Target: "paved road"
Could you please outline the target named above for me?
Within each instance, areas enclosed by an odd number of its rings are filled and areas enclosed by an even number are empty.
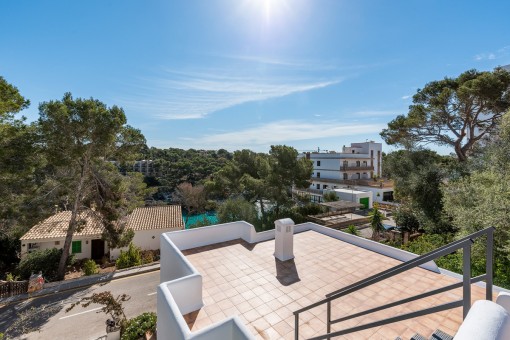
[[[20,336],[12,337],[16,339],[28,339],[32,340],[45,339],[98,339],[105,335],[105,322],[108,317],[103,313],[96,313],[100,306],[92,304],[88,308],[76,307],[66,314],[65,310],[72,303],[95,292],[110,291],[115,296],[125,293],[131,296],[130,300],[124,303],[127,319],[148,311],[156,312],[156,287],[159,283],[159,271],[133,276],[119,279],[100,285],[95,285],[87,288],[59,293],[53,295],[25,301],[4,307],[0,309],[0,332],[5,332],[8,327],[18,320],[23,319],[23,313],[34,308],[35,313],[29,313],[35,316],[23,323],[27,328],[40,327],[40,331],[33,332]]]

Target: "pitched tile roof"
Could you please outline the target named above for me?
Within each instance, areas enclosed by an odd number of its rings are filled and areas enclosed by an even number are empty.
[[[69,222],[71,218],[71,211],[63,211],[51,216],[33,227],[24,235],[19,240],[47,239],[60,238],[65,238],[67,231]],[[84,221],[85,225],[73,234],[76,236],[96,236],[100,237],[103,231],[103,227],[100,220],[90,212],[82,212],[79,216],[80,220]]]
[[[166,206],[159,206],[139,208],[135,209],[129,218],[127,227],[135,230],[142,230],[165,229],[175,228],[176,230],[180,230],[184,229],[184,223],[182,218],[181,205],[168,205]]]
[[[135,231],[140,230],[167,229],[173,228],[177,230],[184,229],[184,223],[182,218],[181,207],[177,205],[169,206],[145,207],[135,209],[128,219],[127,227]],[[19,239],[22,240],[65,238],[67,231],[69,221],[71,217],[71,211],[63,211],[51,216],[33,227],[24,235]],[[104,229],[100,220],[90,212],[82,212],[79,218],[85,222],[85,226],[73,235],[75,236],[95,236],[100,237]]]

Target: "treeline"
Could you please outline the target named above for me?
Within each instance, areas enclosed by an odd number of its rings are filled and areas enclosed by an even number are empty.
[[[230,159],[217,171],[212,174],[203,182],[193,184],[185,182],[178,185],[172,197],[175,201],[180,202],[189,215],[203,212],[206,208],[214,206],[217,210],[219,223],[224,223],[242,220],[253,224],[258,231],[266,230],[274,228],[274,220],[281,218],[291,218],[297,223],[304,222],[307,215],[322,212],[322,208],[305,200],[301,202],[292,196],[291,188],[295,186],[299,188],[305,188],[309,186],[313,167],[312,163],[304,158],[297,159],[298,153],[294,148],[283,145],[271,146],[269,153],[257,153],[250,150],[235,151]],[[205,219],[190,227],[198,227],[211,224]]]
[[[425,253],[466,235],[491,226],[496,228],[494,240],[494,283],[510,289],[510,224],[508,220],[508,210],[510,206],[510,100],[510,73],[498,68],[492,72],[467,71],[456,78],[447,78],[429,83],[415,94],[409,113],[393,120],[381,134],[387,143],[405,147],[405,149],[385,155],[383,161],[385,174],[395,181],[395,198],[401,202],[395,213],[395,220],[403,229],[412,232],[420,230],[426,234],[403,248],[419,254]],[[481,240],[473,244],[472,263],[474,276],[485,273],[485,246]],[[462,269],[462,250],[439,259],[438,266],[460,273]],[[443,156],[423,147],[432,144],[450,147],[454,153],[448,156]]]
[[[190,149],[186,150],[174,148],[163,149],[152,147],[144,150],[142,154],[144,159],[153,161],[153,175],[146,178],[146,183],[150,186],[157,187],[159,191],[153,196],[157,200],[166,200],[170,199],[177,186],[182,183],[189,183],[193,185],[201,183],[214,173],[220,170],[228,161],[232,159],[233,155],[225,149],[213,150],[200,150]]]

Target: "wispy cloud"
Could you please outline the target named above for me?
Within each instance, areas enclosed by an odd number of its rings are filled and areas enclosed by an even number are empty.
[[[377,124],[348,124],[338,121],[318,122],[320,123],[312,122],[286,120],[284,121],[277,121],[237,131],[206,135],[198,138],[182,138],[200,147],[218,148],[231,146],[237,149],[245,147],[257,149],[267,149],[270,145],[288,143],[293,141],[310,140],[317,140],[322,138],[352,136],[360,135],[361,136],[380,132],[386,125],[381,123]]]
[[[193,72],[166,70],[164,76],[157,78],[143,80],[143,86],[137,85],[137,94],[130,94],[129,99],[121,99],[122,104],[130,109],[144,112],[163,119],[198,119],[220,110],[250,102],[261,101],[285,96],[295,93],[308,91],[323,88],[343,81],[340,77],[325,79],[314,79],[310,77],[282,76],[262,76],[245,71],[237,72],[230,70],[215,69],[204,72]]]
[[[405,95],[401,97],[402,100],[406,100],[412,97],[412,95]]]
[[[494,52],[486,52],[478,54],[473,58],[477,61],[488,60],[492,60],[501,58],[510,55],[510,46],[506,46]]]
[[[364,117],[362,118],[371,117],[381,117],[392,116],[396,115],[396,111],[394,110],[366,110],[364,111],[358,111],[351,114],[349,115],[356,117]]]

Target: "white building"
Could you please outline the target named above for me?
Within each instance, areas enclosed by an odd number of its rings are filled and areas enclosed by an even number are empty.
[[[373,202],[389,202],[393,201],[393,188],[391,182],[378,180],[382,174],[382,143],[376,143],[372,141],[361,143],[353,143],[348,147],[344,146],[341,152],[308,152],[300,155],[299,157],[305,157],[313,162],[314,169],[312,176],[310,189],[314,190],[315,196],[323,194],[325,189],[327,191],[341,189],[349,191],[349,195],[337,194],[338,197],[343,200],[349,200],[360,203],[367,207],[371,208]],[[358,193],[356,195],[352,194],[354,190]]]
[[[153,160],[138,160],[133,164],[132,171],[136,172],[140,172],[146,176],[154,176],[155,174]]]
[[[382,169],[382,144],[371,141],[362,143],[351,143],[350,147],[344,146],[342,152],[331,152],[327,153],[313,152],[300,155],[301,157],[305,157],[313,162],[314,170],[312,177],[312,188],[317,189],[325,189],[331,186],[323,183],[323,179],[343,181],[344,180],[358,180],[362,179],[367,180],[376,177],[381,177]]]
[[[154,250],[159,249],[159,240],[162,233],[184,229],[184,223],[182,218],[181,207],[177,205],[148,207],[135,209],[128,219],[126,228],[131,229],[135,232],[133,243],[143,250]],[[111,249],[102,238],[104,228],[101,222],[91,211],[80,213],[79,218],[82,224],[78,231],[74,232],[70,253],[75,255],[77,259],[91,258],[99,261],[109,252],[112,259],[116,258],[120,253],[119,249]],[[72,211],[63,211],[51,216],[33,227],[24,235],[20,238],[21,244],[21,257],[32,251],[63,247]]]

